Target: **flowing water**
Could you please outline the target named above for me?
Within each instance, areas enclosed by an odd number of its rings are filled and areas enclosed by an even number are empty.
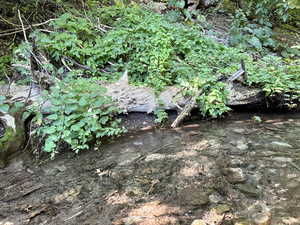
[[[26,153],[15,159],[9,167],[0,171],[0,225],[35,224],[67,224],[106,225],[137,224],[141,225],[200,224],[236,224],[296,224],[300,224],[300,114],[270,115],[271,114],[260,115],[263,122],[259,123],[252,119],[253,114],[233,114],[224,120],[195,122],[176,129],[156,129],[129,134],[103,146],[103,150],[86,152],[75,156],[70,151],[59,156],[54,160],[37,165]]]

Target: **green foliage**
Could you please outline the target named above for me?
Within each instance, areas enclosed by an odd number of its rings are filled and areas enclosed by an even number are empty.
[[[287,22],[291,17],[291,11],[297,9],[298,6],[299,8],[299,2],[297,5],[297,2],[293,0],[247,0],[249,1],[243,1],[244,3],[243,11],[247,14],[248,17],[256,18],[255,19],[258,23],[262,24],[267,21],[283,22]]]
[[[284,62],[281,58],[273,56],[266,56],[256,63],[248,68],[249,74],[247,82],[249,85],[258,84],[263,84],[263,90],[265,91],[266,95],[271,97],[284,96],[282,104],[291,107],[297,106],[294,103],[298,103],[300,99],[300,60],[295,60]]]
[[[257,123],[262,123],[262,120],[260,116],[254,116],[253,115],[252,120]]]
[[[19,74],[23,76],[23,78],[29,77],[31,74],[31,58],[32,46],[30,43],[26,42],[22,42],[15,50],[13,53],[13,57],[12,62],[16,65],[15,68]]]
[[[248,55],[244,53],[240,49],[228,47],[214,41],[201,33],[201,27],[197,26],[172,23],[163,16],[146,10],[135,5],[127,6],[122,3],[115,6],[102,8],[89,12],[88,17],[77,14],[64,14],[51,24],[52,32],[46,34],[39,31],[32,34],[36,42],[37,49],[46,53],[56,70],[67,71],[62,61],[66,58],[72,59],[66,62],[71,69],[78,69],[78,64],[84,65],[89,68],[85,72],[85,76],[91,76],[105,80],[114,81],[118,79],[121,72],[128,69],[130,82],[139,85],[145,85],[153,87],[157,90],[161,90],[168,85],[184,85],[193,94],[193,86],[205,88],[205,93],[197,100],[203,115],[216,117],[227,111],[226,102],[227,94],[223,84],[218,81],[219,76],[227,77],[238,71],[241,59],[245,60],[248,73],[248,84],[263,87],[267,95],[291,93],[298,98],[299,94],[299,88],[292,80],[297,83],[299,79],[298,69],[299,65],[291,65],[281,62],[282,66],[274,71],[272,69],[273,62],[261,60],[255,61]],[[256,48],[277,46],[272,41],[272,32],[268,26],[264,27],[256,25],[246,25],[243,29],[241,20],[239,27],[247,36],[246,42]]]
[[[5,55],[0,57],[0,80],[5,80],[7,75],[8,77],[10,73],[10,65],[12,57],[9,55]]]
[[[5,113],[11,113],[13,114],[21,111],[25,106],[26,105],[22,102],[11,102],[6,96],[0,95],[0,111],[1,111]],[[27,119],[25,118],[23,117],[23,119]]]
[[[237,11],[230,31],[230,36],[229,43],[233,46],[238,46],[249,50],[261,52],[266,52],[266,48],[274,50],[278,47],[278,43],[273,39],[274,35],[272,29],[272,24],[268,22],[264,22],[263,24],[251,23],[248,20],[245,14],[241,11]]]
[[[158,110],[157,110],[154,112],[155,118],[156,116],[155,123],[162,124],[166,122],[168,118],[168,113],[166,111],[160,109]]]
[[[2,111],[6,113],[8,112],[10,107],[9,104],[7,104],[5,100],[6,100],[6,97],[5,96],[1,96],[0,94],[0,111]]]
[[[221,116],[223,113],[227,112],[231,109],[226,106],[227,98],[227,91],[225,88],[225,84],[217,81],[215,77],[212,76],[204,78],[195,78],[189,81],[184,81],[180,84],[187,89],[186,94],[191,96],[195,96],[198,90],[201,90],[201,95],[196,99],[200,109],[203,116],[210,116],[214,118]]]
[[[61,142],[67,143],[76,153],[81,150],[88,149],[92,143],[92,142],[97,140],[100,145],[99,138],[115,136],[124,132],[124,129],[119,127],[120,120],[113,117],[118,113],[121,113],[119,109],[115,107],[111,99],[105,95],[106,89],[99,86],[92,80],[80,78],[78,79],[67,78],[51,88],[51,92],[46,96],[52,105],[49,109],[49,115],[42,120],[40,116],[39,121],[43,123],[37,132],[45,137],[45,142],[43,150],[50,153],[53,158],[58,151]]]

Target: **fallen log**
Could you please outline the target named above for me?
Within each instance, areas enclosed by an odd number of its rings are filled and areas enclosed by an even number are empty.
[[[118,107],[126,113],[133,112],[139,112],[152,113],[156,110],[160,109],[165,110],[170,110],[181,111],[186,105],[190,101],[190,97],[184,95],[184,89],[177,86],[170,86],[165,88],[159,95],[155,94],[154,88],[130,85],[127,78],[124,77],[117,82],[111,83],[99,82],[99,86],[104,86],[107,90],[107,95],[112,97]],[[262,89],[248,87],[238,82],[226,83],[226,88],[229,92],[227,106],[231,107],[236,106],[250,105],[260,103],[264,101],[264,95]],[[41,99],[42,95],[42,91],[37,87],[33,87],[31,91],[31,95],[27,97],[30,90],[30,86],[23,86],[11,85],[9,94],[12,100],[19,99],[19,101],[24,102],[28,98],[28,102],[42,104],[42,112],[46,112],[47,107],[51,106],[50,102],[46,102],[42,103]],[[7,88],[6,84],[5,85],[0,86],[0,95],[4,95]],[[193,107],[198,107],[194,105]]]
[[[173,86],[168,87],[157,96],[152,88],[130,85],[128,82],[127,73],[118,82],[112,83],[106,83],[102,82],[98,85],[104,87],[107,89],[106,95],[111,96],[116,103],[116,105],[126,113],[133,112],[137,112],[152,113],[156,110],[160,109],[167,110],[173,110],[181,112],[171,127],[176,127],[190,112],[192,109],[197,107],[195,98],[201,94],[201,90],[194,96],[185,96],[183,87]],[[14,115],[2,112],[0,112],[0,124],[5,131],[3,136],[0,136],[0,168],[5,166],[9,156],[18,151],[22,150],[25,138],[24,124],[20,117],[20,113]],[[43,113],[47,113],[47,108],[51,106],[50,102],[42,102],[42,92],[40,88],[37,87],[10,85],[9,90],[7,85],[2,85],[0,88],[0,95],[9,95],[12,102],[27,102],[28,105],[33,104],[39,104]],[[226,87],[229,93],[228,106],[239,106],[259,103],[263,101],[264,97],[263,93],[260,89],[252,88],[245,86],[240,83],[236,83],[226,83]]]

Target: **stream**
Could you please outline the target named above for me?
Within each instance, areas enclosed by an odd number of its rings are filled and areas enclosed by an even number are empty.
[[[59,224],[94,225],[210,225],[224,224],[245,225],[258,224],[263,225],[300,224],[300,114],[259,114],[263,122],[259,123],[251,119],[255,114],[243,113],[234,113],[221,120],[199,121],[184,124],[181,128],[171,129],[162,128],[129,133],[102,146],[100,151],[88,151],[75,155],[71,152],[65,152],[57,156],[55,160],[38,163],[28,153],[24,153],[14,159],[7,168],[0,170],[0,225],[46,224],[53,225]]]

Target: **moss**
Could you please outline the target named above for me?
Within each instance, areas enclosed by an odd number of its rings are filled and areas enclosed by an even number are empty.
[[[20,148],[23,144],[25,139],[24,136],[24,131],[23,127],[18,127],[20,128],[17,128],[16,132],[11,128],[6,128],[6,131],[3,137],[1,138],[0,139],[0,168],[2,168],[6,166],[7,162],[9,156],[16,152],[21,150]]]

